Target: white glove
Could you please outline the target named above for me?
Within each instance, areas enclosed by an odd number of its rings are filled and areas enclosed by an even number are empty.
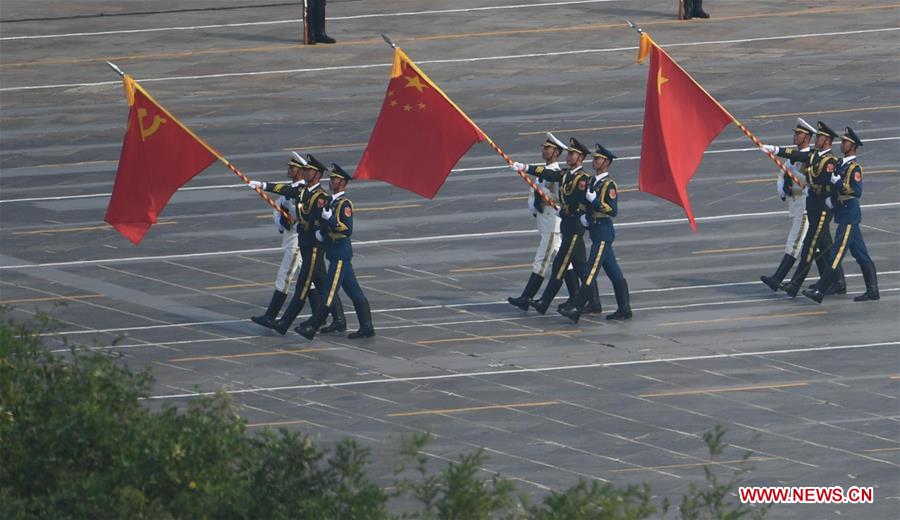
[[[784,190],[785,181],[783,175],[780,175],[777,180],[777,192],[780,197],[781,197],[783,201],[785,197]]]
[[[780,150],[781,149],[777,146],[771,145],[762,145],[760,149],[764,152],[767,153],[777,154]]]
[[[320,242],[324,242],[324,239],[321,230],[317,230],[315,234],[315,236],[316,240]]]
[[[588,189],[585,196],[588,202],[593,202],[595,201],[597,197],[597,193],[594,191],[590,189]]]
[[[808,196],[809,191],[809,187],[805,185],[802,192],[804,197]]]
[[[588,222],[587,217],[586,215],[581,215],[579,221],[580,219],[581,224],[586,228],[590,227],[589,226]]]
[[[828,208],[833,209],[833,204],[831,199],[830,197],[825,200],[825,204]]]
[[[250,180],[248,184],[249,188],[254,190],[259,189],[265,189],[265,182],[258,181],[254,180]]]
[[[518,162],[514,162],[510,167],[513,171],[523,171],[527,169],[527,165],[523,163]]]
[[[841,180],[841,176],[837,173],[833,173],[830,178],[831,183],[834,185],[840,184]]]
[[[325,220],[330,220],[333,214],[333,210],[328,207],[324,207],[321,213],[321,218]]]

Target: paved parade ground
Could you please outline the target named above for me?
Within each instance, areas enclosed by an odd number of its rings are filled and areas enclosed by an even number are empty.
[[[11,319],[26,320],[42,309],[60,321],[47,343],[63,356],[69,342],[118,353],[134,369],[150,366],[156,381],[150,406],[187,404],[194,396],[225,389],[253,429],[268,425],[304,432],[328,445],[347,436],[374,448],[374,476],[388,478],[400,436],[421,430],[434,434],[427,451],[439,462],[483,446],[491,456],[483,469],[517,480],[523,491],[538,496],[585,479],[622,484],[649,481],[656,495],[676,497],[701,480],[708,455],[701,435],[718,423],[729,430],[721,469],[733,468],[746,450],[753,450],[751,483],[775,486],[874,486],[874,504],[774,505],[772,518],[894,518],[900,516],[900,182],[900,4],[889,1],[707,1],[710,20],[677,21],[675,1],[623,0],[330,0],[327,29],[337,45],[299,45],[299,3],[271,0],[27,1],[3,3],[0,18],[0,298]],[[513,160],[536,163],[545,132],[605,146],[619,156],[609,171],[620,187],[616,253],[631,290],[633,320],[613,323],[591,314],[574,324],[551,310],[544,316],[511,307],[505,298],[521,294],[539,238],[527,206],[527,187],[485,143],[473,146],[432,201],[377,181],[350,183],[346,192],[356,208],[353,265],[371,305],[377,336],[360,341],[329,333],[309,342],[292,331],[283,337],[248,321],[268,304],[281,255],[269,208],[220,162],[179,190],[140,246],[135,247],[103,222],[129,112],[120,80],[103,61],[112,60],[251,179],[283,180],[290,150],[355,169],[379,112],[390,73],[391,52],[381,34],[386,32]],[[862,232],[878,271],[881,301],[854,303],[864,287],[859,267],[849,254],[844,261],[849,294],[829,297],[821,304],[772,292],[758,280],[778,266],[790,222],[775,190],[776,167],[732,124],[713,142],[689,187],[699,231],[692,233],[680,207],[636,190],[647,66],[635,64],[638,39],[623,18],[639,24],[714,96],[765,143],[788,145],[797,115],[840,131],[851,125],[865,143],[858,157],[864,169]],[[609,279],[598,277],[605,312],[616,310]],[[343,298],[351,332],[358,326],[351,302]],[[396,142],[397,156],[415,152]]]

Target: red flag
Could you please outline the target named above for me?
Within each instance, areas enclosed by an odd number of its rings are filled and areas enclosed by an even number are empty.
[[[355,178],[383,180],[428,198],[433,198],[444,182],[455,164],[475,143],[485,140],[485,135],[416,65],[401,49],[395,48],[393,69],[381,111],[361,161],[356,170]]]
[[[734,118],[670,57],[646,35],[642,34],[640,62],[648,51],[651,57],[646,94],[642,146],[639,173],[639,189],[670,201],[684,208],[692,229],[697,230],[687,191],[687,186],[703,157],[704,152],[711,142]]]
[[[104,220],[115,228],[136,246],[140,242],[176,190],[215,161],[217,157],[189,130],[160,105],[130,77],[126,75],[123,80],[130,107],[128,122],[114,187]]]

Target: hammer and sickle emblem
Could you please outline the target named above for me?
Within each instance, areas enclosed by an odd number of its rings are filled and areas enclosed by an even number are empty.
[[[139,108],[138,111],[139,122],[142,140],[144,141],[156,132],[162,124],[167,122],[168,120],[158,115],[154,115],[153,120],[149,128],[144,127],[144,119],[147,115],[147,110],[143,108]]]

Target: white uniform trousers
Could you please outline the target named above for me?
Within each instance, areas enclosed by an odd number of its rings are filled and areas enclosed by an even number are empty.
[[[285,230],[282,234],[282,244],[283,256],[275,282],[275,287],[278,292],[287,292],[287,289],[301,264],[301,259],[299,251],[297,233],[290,230]]]
[[[789,218],[792,224],[786,240],[785,253],[797,259],[802,247],[803,240],[809,225],[805,209],[806,203],[806,196],[802,194],[795,196],[787,197]]]
[[[535,255],[532,272],[546,278],[552,265],[553,260],[560,247],[561,242],[560,227],[560,220],[555,211],[552,207],[546,206],[543,211],[536,216],[537,224],[541,239]]]

